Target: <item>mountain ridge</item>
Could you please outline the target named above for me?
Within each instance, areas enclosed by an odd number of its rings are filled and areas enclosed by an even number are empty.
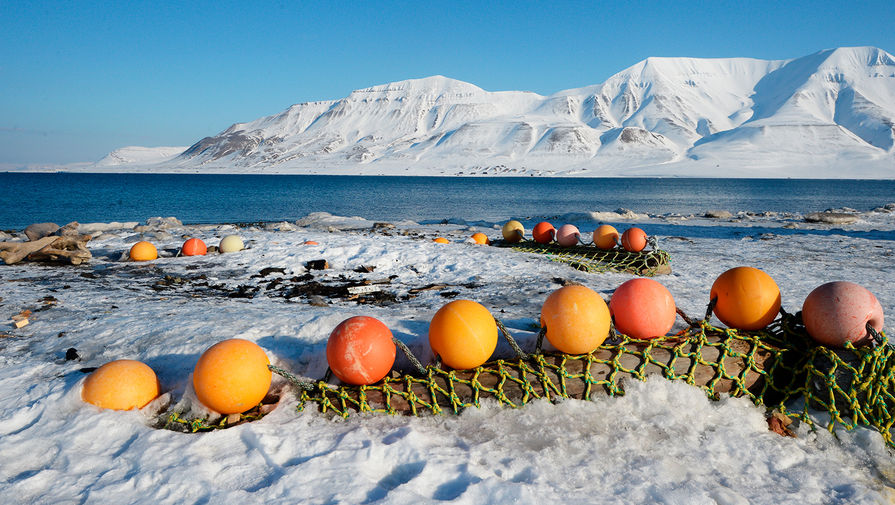
[[[895,175],[895,59],[890,53],[875,47],[831,48],[802,57],[786,60],[762,60],[750,58],[686,58],[650,57],[618,72],[602,83],[564,90],[545,96],[526,91],[486,91],[476,85],[439,75],[360,88],[342,99],[294,104],[281,112],[245,123],[235,123],[221,133],[199,140],[178,156],[159,162],[153,168],[170,171],[201,170],[273,173],[347,173],[437,175],[574,175],[609,176],[639,174],[726,176],[809,176],[822,166],[834,171],[836,166],[847,165],[846,173],[866,173],[888,179]]]

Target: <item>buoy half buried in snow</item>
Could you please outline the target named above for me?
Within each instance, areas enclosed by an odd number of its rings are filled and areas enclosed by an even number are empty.
[[[542,244],[548,244],[555,238],[556,231],[552,224],[548,222],[540,222],[532,229],[532,236],[535,241]]]
[[[117,360],[105,364],[94,371],[85,379],[81,393],[82,399],[86,402],[105,409],[122,410],[129,410],[135,408],[142,408],[160,395],[160,389],[156,374],[148,365],[136,360]]]
[[[560,288],[549,295],[543,305],[541,312],[541,326],[546,328],[546,339],[561,352],[569,354],[587,354],[599,347],[607,338],[610,327],[610,313],[605,301],[594,291],[582,285],[571,285]]]
[[[470,369],[480,366],[489,359],[497,345],[498,332],[495,320],[487,308],[476,302],[469,300],[455,300],[445,305],[435,314],[430,323],[428,332],[430,345],[434,353],[438,355],[444,364],[455,369]]]
[[[593,233],[593,241],[595,246],[602,250],[610,250],[617,246],[619,239],[619,233],[613,226],[604,224],[599,226]]]
[[[157,259],[158,255],[156,247],[151,243],[147,241],[139,241],[132,246],[129,252],[129,256],[132,261],[149,261]]]
[[[557,231],[555,240],[560,246],[567,247],[575,246],[579,243],[580,235],[578,228],[570,224],[563,224]]]
[[[511,243],[516,243],[522,240],[524,237],[525,230],[522,224],[518,221],[514,220],[510,220],[502,227],[502,234],[506,242]]]
[[[319,245],[319,243],[315,241],[308,240],[304,242],[303,245]]]
[[[220,242],[219,247],[220,252],[225,253],[229,253],[241,251],[244,247],[244,243],[240,237],[236,235],[228,235],[223,238]]]
[[[205,243],[201,240],[197,238],[191,238],[183,243],[181,251],[183,256],[191,256],[206,255],[207,251],[207,247]]]
[[[272,373],[268,368],[269,360],[263,349],[256,344],[247,340],[234,338],[220,342],[210,347],[200,356],[193,373],[193,384],[197,398],[205,406],[221,414],[232,414],[245,412],[258,405],[268,392],[271,383]]]
[[[837,281],[824,284],[814,289],[805,299],[802,309],[802,317],[806,330],[810,336],[820,344],[832,347],[843,347],[847,341],[857,345],[869,343],[872,338],[866,327],[868,322],[878,333],[884,327],[884,316],[882,307],[875,295],[861,285],[845,281]]]
[[[781,304],[781,298],[778,286],[768,274],[756,268],[743,266],[730,269],[721,274],[713,283],[710,293],[710,299],[718,298],[714,308],[715,315],[728,327],[743,330],[760,330],[769,325],[776,317],[779,312]]]
[[[438,237],[434,239],[433,238],[433,242],[441,244],[446,244],[450,243],[449,240],[443,237]]]
[[[671,294],[665,286],[655,280],[644,278],[636,278],[625,282],[617,288],[610,299],[609,308],[617,331],[630,337],[640,339],[650,339],[667,334],[673,326],[676,316],[676,308],[674,300]]]
[[[471,238],[476,244],[484,245],[488,245],[490,242],[488,238],[485,234],[481,232],[477,232],[472,235]]]
[[[631,252],[640,252],[647,246],[647,236],[643,229],[633,227],[628,229],[622,234],[621,243],[625,250]]]
[[[331,333],[326,346],[326,355],[329,366],[335,376],[345,383],[355,385],[368,385],[376,383],[386,376],[393,367],[396,355],[396,346],[392,339],[392,333],[385,324],[374,318],[366,316],[354,316],[340,323]]]

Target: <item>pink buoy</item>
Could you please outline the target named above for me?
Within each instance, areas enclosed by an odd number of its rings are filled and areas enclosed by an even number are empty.
[[[824,284],[814,289],[805,299],[802,309],[802,316],[807,332],[820,344],[835,347],[842,347],[847,341],[857,345],[868,343],[871,337],[866,327],[868,322],[877,332],[882,330],[884,323],[883,309],[876,297],[867,289],[855,283],[844,281],[837,281]]]
[[[569,247],[579,244],[580,232],[576,226],[569,224],[564,224],[557,231],[555,240],[560,246]]]

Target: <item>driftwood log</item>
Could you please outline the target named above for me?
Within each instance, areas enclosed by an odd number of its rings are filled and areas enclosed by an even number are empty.
[[[735,338],[712,334],[701,340],[694,338],[668,339],[661,346],[629,341],[618,345],[600,347],[591,357],[544,354],[528,357],[521,366],[519,359],[485,363],[480,369],[430,372],[427,378],[420,375],[394,374],[378,384],[366,387],[305,382],[300,385],[291,377],[286,377],[302,390],[300,404],[316,404],[323,411],[345,416],[352,412],[366,411],[417,414],[421,412],[456,412],[481,399],[492,398],[502,404],[519,406],[537,398],[564,398],[587,399],[599,394],[622,394],[624,380],[644,380],[647,376],[656,375],[672,380],[680,380],[701,388],[711,397],[723,394],[760,398],[767,389],[765,370],[779,359],[779,351],[753,338]],[[282,376],[281,369],[273,369]]]
[[[86,244],[91,239],[91,235],[64,235],[62,236],[49,236],[26,242],[0,242],[0,258],[8,265],[14,264],[24,260],[33,261],[65,262],[73,265],[77,265],[90,260],[92,256]]]

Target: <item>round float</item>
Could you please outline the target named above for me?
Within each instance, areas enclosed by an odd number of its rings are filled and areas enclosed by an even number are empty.
[[[207,247],[205,243],[201,240],[197,238],[189,238],[182,246],[181,251],[182,255],[187,256],[191,256],[206,255],[207,251]]]
[[[822,345],[841,348],[847,342],[857,345],[869,343],[872,338],[866,327],[868,323],[877,331],[882,331],[884,324],[884,316],[882,307],[875,295],[861,285],[845,281],[835,281],[818,286],[806,298],[802,307],[802,317],[806,330],[812,338]]]
[[[117,360],[105,364],[95,370],[85,379],[81,393],[83,401],[105,409],[122,410],[129,410],[135,408],[142,408],[160,395],[160,388],[156,374],[148,365],[136,360]]]
[[[236,252],[240,251],[244,249],[244,244],[241,238],[237,235],[228,235],[223,238],[220,242],[219,247],[219,251],[223,253],[229,253]]]
[[[473,241],[477,244],[483,245],[487,245],[490,242],[488,238],[485,234],[481,232],[476,232],[478,233],[474,233],[471,237]]]
[[[444,364],[455,369],[470,369],[480,366],[489,359],[497,345],[498,332],[495,320],[487,308],[476,302],[469,300],[455,300],[440,308],[430,322],[428,334],[431,348],[441,359]]]
[[[613,226],[604,224],[599,226],[593,233],[593,241],[595,246],[602,250],[610,250],[617,246],[619,239],[619,233]]]
[[[718,298],[714,308],[715,315],[728,327],[744,330],[756,330],[763,329],[775,319],[781,306],[781,298],[778,286],[768,274],[756,268],[743,266],[728,270],[720,275],[713,284],[710,293],[710,299]]]
[[[633,227],[628,229],[622,234],[621,243],[625,250],[631,252],[640,252],[647,246],[647,235],[641,228]]]
[[[129,252],[129,256],[132,261],[149,261],[157,259],[158,255],[156,247],[151,243],[147,241],[139,241],[132,246]]]
[[[569,224],[564,224],[556,231],[556,241],[560,246],[567,247],[571,247],[577,245],[580,239],[580,232],[576,226]]]
[[[502,234],[506,242],[512,243],[516,243],[522,240],[524,237],[525,230],[522,224],[518,221],[514,220],[510,220],[502,227]]]
[[[617,288],[610,299],[609,308],[617,331],[633,338],[642,339],[650,339],[667,334],[673,326],[676,316],[676,307],[673,297],[666,287],[655,280],[644,278],[636,278],[625,282]]]
[[[597,293],[589,288],[579,285],[569,285],[561,288],[550,294],[542,306],[541,315],[541,326],[546,328],[546,336],[548,341],[561,352],[569,354],[583,354],[590,353],[602,344],[608,336],[611,317],[607,305]]]
[[[535,241],[542,244],[548,244],[554,239],[556,231],[552,224],[548,222],[540,222],[532,229],[532,236]]]
[[[215,344],[203,353],[196,364],[193,374],[193,384],[198,400],[207,407],[221,414],[242,413],[258,405],[268,392],[271,382],[272,374],[268,368],[269,360],[263,349],[255,343],[242,339],[230,339]]]
[[[329,366],[335,376],[345,383],[355,385],[369,385],[377,382],[387,375],[394,365],[396,354],[396,348],[391,331],[385,324],[374,318],[366,316],[354,316],[340,323],[331,333],[326,346],[326,355]]]
[[[449,240],[443,237],[438,237],[434,239],[433,242],[442,244],[446,244],[450,243]]]

